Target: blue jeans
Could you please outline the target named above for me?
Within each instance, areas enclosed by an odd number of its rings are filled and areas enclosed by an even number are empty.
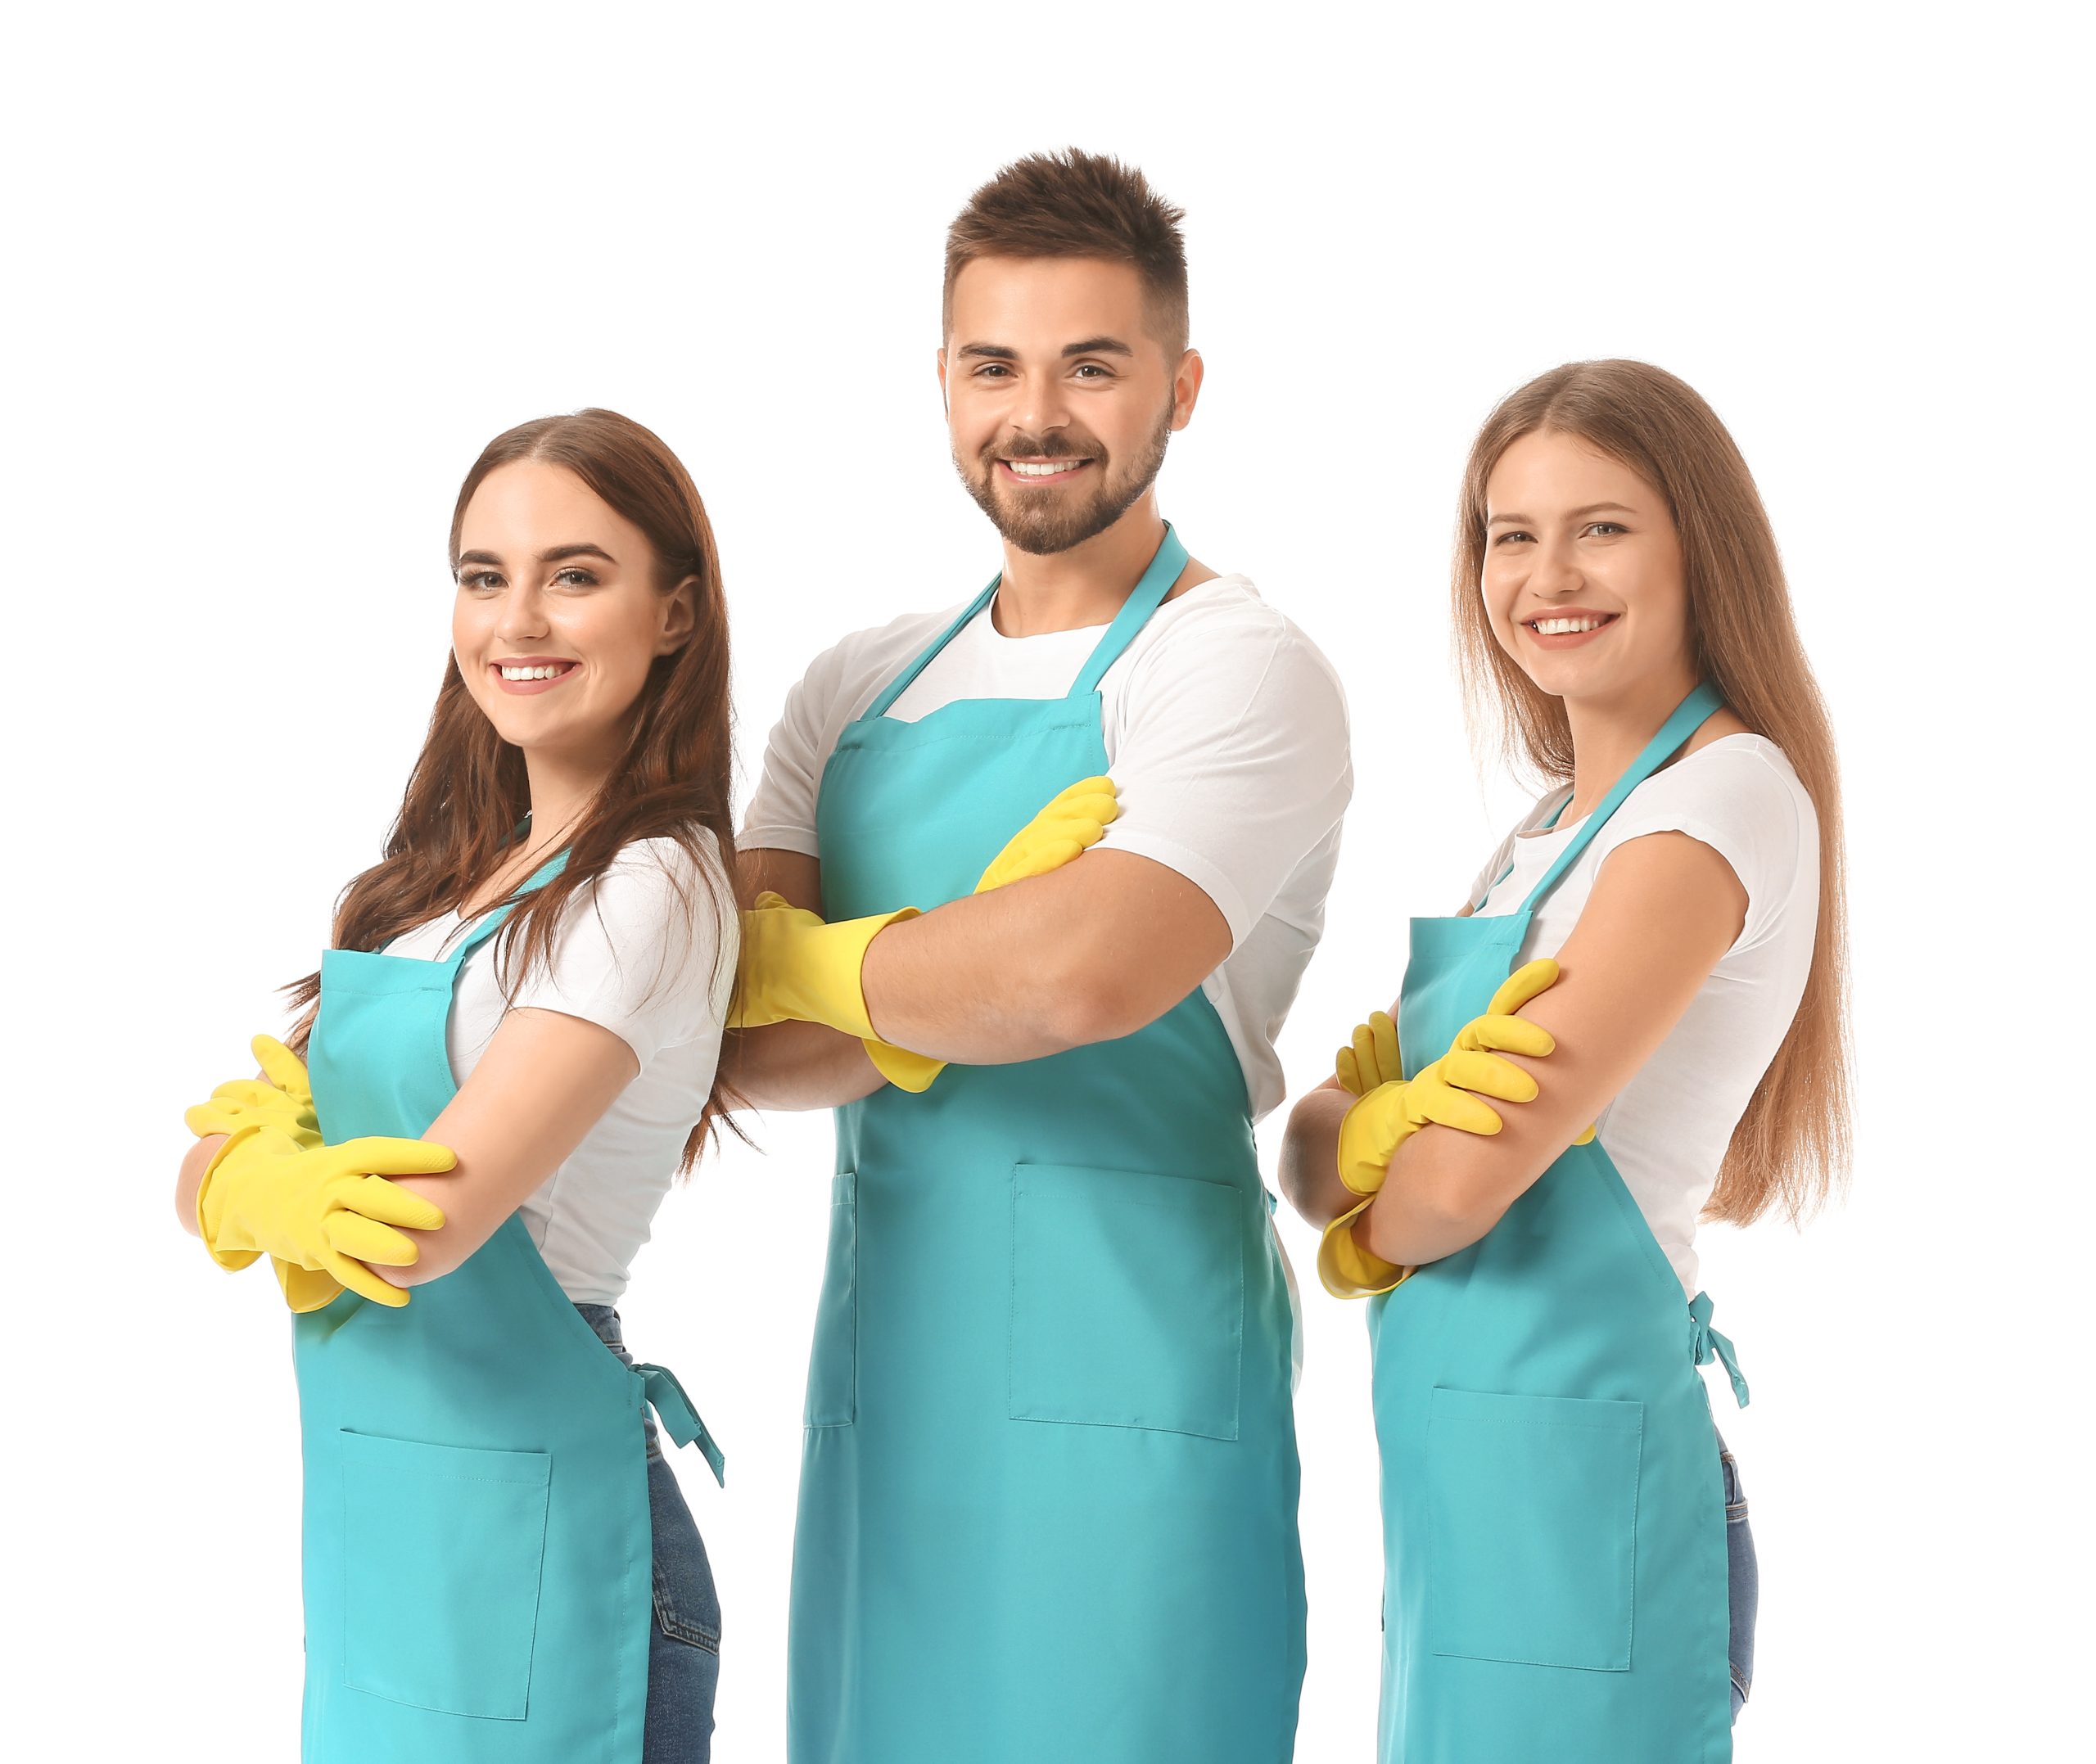
[[[1758,1567],[1747,1504],[1736,1461],[1719,1436],[1719,1446],[1723,1477],[1726,1506],[1730,1626],[1730,1669],[1733,1722],[1748,1697],[1752,1679],[1758,1603]]]
[[[653,1416],[644,1412],[647,1473],[653,1552],[653,1589],[654,1626],[651,1634],[643,1764],[708,1764],[718,1681],[720,1615],[715,1585],[703,1543],[675,1476],[662,1450]],[[612,1352],[630,1366],[634,1359],[623,1345],[617,1313],[612,1306],[585,1303],[576,1307]]]

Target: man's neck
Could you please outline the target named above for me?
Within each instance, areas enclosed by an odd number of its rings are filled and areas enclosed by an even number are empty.
[[[1109,624],[1121,610],[1163,539],[1165,527],[1152,491],[1141,498],[1109,528],[1068,551],[1040,556],[1028,554],[1005,542],[1004,571],[992,612],[996,628],[1002,636],[1021,638]]]

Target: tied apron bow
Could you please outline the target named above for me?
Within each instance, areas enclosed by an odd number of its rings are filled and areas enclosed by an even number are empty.
[[[1738,1407],[1744,1409],[1750,1401],[1748,1386],[1738,1365],[1733,1344],[1728,1337],[1710,1326],[1714,1306],[1707,1293],[1698,1293],[1689,1306],[1693,1361],[1698,1367],[1709,1364],[1714,1356],[1722,1363],[1728,1374]]]
[[[633,1368],[644,1379],[646,1396],[662,1427],[680,1447],[697,1442],[720,1485],[725,1487],[725,1456],[675,1376],[666,1368],[652,1363],[639,1363]]]

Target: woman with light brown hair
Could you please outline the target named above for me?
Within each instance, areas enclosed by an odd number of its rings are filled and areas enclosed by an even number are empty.
[[[713,535],[693,480],[657,436],[617,413],[592,409],[524,424],[490,442],[464,480],[451,522],[451,652],[427,738],[382,859],[346,888],[321,968],[292,990],[306,1011],[290,1047],[260,1039],[264,1077],[228,1085],[192,1111],[177,1210],[226,1268],[271,1256],[291,1311],[305,1452],[305,1757],[426,1764],[498,1756],[515,1764],[693,1764],[709,1755],[720,1613],[704,1548],[645,1410],[720,1470],[720,1457],[673,1377],[626,1354],[614,1309],[658,1205],[702,1148],[721,1102],[716,1071],[736,963],[727,619]]]
[[[1457,638],[1479,724],[1550,787],[1488,861],[1456,918],[1416,919],[1400,1000],[1357,1031],[1332,1079],[1297,1104],[1284,1151],[1284,1186],[1324,1236],[1320,1273],[1339,1297],[1370,1296],[1387,1570],[1380,1752],[1387,1763],[1722,1760],[1750,1676],[1755,1570],[1735,1470],[1714,1431],[1697,1365],[1720,1358],[1741,1405],[1747,1388],[1696,1280],[1696,1221],[1803,1216],[1841,1179],[1849,1138],[1839,792],[1831,731],[1795,625],[1772,531],[1745,461],[1708,404],[1677,377],[1635,361],[1563,366],[1511,395],[1479,433],[1463,481],[1453,585]]]

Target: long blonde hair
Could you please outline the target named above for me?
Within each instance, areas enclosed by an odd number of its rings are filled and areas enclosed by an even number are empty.
[[[1850,1146],[1850,1053],[1847,1015],[1847,933],[1838,768],[1828,714],[1799,637],[1774,536],[1754,480],[1733,440],[1705,401],[1681,379],[1642,362],[1608,360],[1566,363],[1507,396],[1485,421],[1472,447],[1462,482],[1452,584],[1456,647],[1474,738],[1501,756],[1526,763],[1553,785],[1573,778],[1572,736],[1562,700],[1541,691],[1494,638],[1479,589],[1486,553],[1487,480],[1506,449],[1525,435],[1543,431],[1576,437],[1622,462],[1665,495],[1681,542],[1695,661],[1740,719],[1783,751],[1816,808],[1820,842],[1820,896],[1813,961],[1795,1019],[1733,1133],[1705,1216],[1743,1225],[1775,1207],[1796,1221],[1845,1182]]]

